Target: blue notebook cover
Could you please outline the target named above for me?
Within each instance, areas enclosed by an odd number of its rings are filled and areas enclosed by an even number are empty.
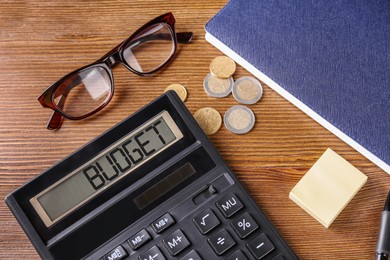
[[[302,1],[290,0],[281,1],[269,0],[232,0],[205,25],[206,40],[215,46],[310,116],[390,174],[390,0],[306,0]]]

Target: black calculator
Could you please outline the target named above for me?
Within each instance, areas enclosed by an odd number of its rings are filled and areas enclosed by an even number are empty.
[[[255,259],[299,259],[295,254],[228,167],[175,92],[169,91],[155,100],[7,196],[6,202],[41,257],[45,259],[160,260],[168,259],[195,260],[223,259],[232,260]]]

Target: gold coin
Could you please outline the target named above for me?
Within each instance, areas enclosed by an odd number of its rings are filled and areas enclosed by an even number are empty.
[[[221,116],[218,111],[213,108],[209,107],[204,107],[206,108],[202,108],[195,112],[194,117],[198,123],[205,133],[206,135],[210,135],[215,133],[220,129],[222,122],[222,120]]]
[[[219,78],[227,78],[231,77],[234,73],[236,69],[236,65],[234,61],[230,58],[226,56],[218,56],[211,61],[210,66],[210,72],[215,76]]]
[[[183,85],[179,84],[170,84],[164,91],[164,93],[170,90],[172,90],[176,92],[181,100],[184,102],[186,100],[187,96],[187,91],[185,87]]]

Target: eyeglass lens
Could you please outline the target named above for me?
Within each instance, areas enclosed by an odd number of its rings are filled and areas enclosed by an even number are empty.
[[[113,88],[111,80],[110,73],[102,66],[96,65],[77,72],[68,78],[64,80],[54,93],[53,100],[59,110],[63,113],[71,117],[82,117],[93,112],[106,104],[111,97]],[[146,28],[133,37],[131,41],[124,46],[122,54],[125,63],[134,70],[141,73],[147,73],[156,70],[161,66],[173,55],[175,48],[173,33],[165,23],[159,23]]]
[[[134,37],[125,47],[123,51],[123,55],[124,59],[129,66],[135,70],[142,73],[148,73],[158,68],[162,65],[173,55],[174,49],[174,40],[172,32],[166,24],[160,23],[162,24],[156,24],[146,28]]]
[[[61,84],[54,93],[54,101],[58,108],[62,110],[62,112],[70,116],[75,117],[83,116],[98,108],[108,100],[111,96],[112,84],[109,74],[103,67],[90,67],[73,75]]]

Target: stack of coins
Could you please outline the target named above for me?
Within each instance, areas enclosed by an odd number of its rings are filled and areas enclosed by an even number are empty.
[[[206,93],[210,96],[219,98],[228,96],[231,92],[234,84],[234,81],[232,77],[236,69],[236,65],[234,61],[230,58],[226,56],[218,56],[211,61],[209,69],[210,69],[210,73],[205,77],[203,86]]]
[[[226,56],[218,56],[211,61],[210,66],[210,72],[205,78],[203,83],[204,89],[209,96],[219,98],[228,96],[232,92],[233,96],[239,103],[244,104],[254,104],[258,102],[262,96],[263,90],[261,83],[255,78],[250,76],[246,76],[242,77],[235,81],[233,79],[233,75],[236,69],[236,65],[234,61],[230,58]]]
[[[231,92],[233,96],[239,103],[247,105],[254,104],[259,101],[262,96],[263,92],[262,86],[258,80],[249,76],[242,77],[235,81],[232,79],[236,69],[236,63],[230,58],[226,56],[218,56],[211,61],[210,66],[210,72],[205,78],[203,83],[204,89],[209,96],[219,98],[227,97]],[[236,134],[244,134],[248,132],[253,128],[255,121],[254,113],[247,107],[241,105],[237,105],[228,109],[224,116],[224,126],[230,131]],[[194,117],[207,135],[215,134],[220,128],[222,124],[222,119],[220,113],[212,107],[204,107],[195,112]],[[171,90],[175,91],[183,102],[187,99],[187,90],[182,84],[170,84],[163,92]]]
[[[242,77],[235,81],[233,79],[233,75],[236,69],[236,64],[232,59],[226,56],[218,56],[211,61],[210,66],[210,73],[205,78],[203,84],[205,92],[212,97],[220,98],[225,97],[232,93],[235,100],[244,105],[249,105],[257,103],[261,99],[263,92],[262,84],[255,78],[248,76]],[[247,107],[239,105],[231,107],[224,115],[224,126],[230,131],[236,134],[243,134],[248,132],[253,128],[255,120],[254,113]]]

